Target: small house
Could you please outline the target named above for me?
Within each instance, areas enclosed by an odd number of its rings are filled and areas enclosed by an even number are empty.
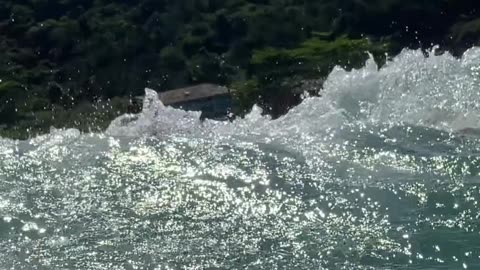
[[[226,118],[230,112],[232,107],[232,97],[229,89],[222,86],[211,84],[202,84],[194,86],[161,92],[159,93],[159,97],[163,104],[165,105],[192,111],[202,111],[202,118],[211,118],[215,119]]]

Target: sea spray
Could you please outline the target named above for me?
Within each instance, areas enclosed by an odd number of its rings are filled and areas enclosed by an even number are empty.
[[[480,153],[478,77],[480,50],[472,47],[460,60],[447,54],[426,56],[420,51],[406,50],[379,69],[371,58],[362,69],[349,71],[336,67],[325,82],[320,97],[309,97],[281,118],[272,120],[256,106],[245,118],[232,121],[199,120],[201,114],[163,106],[154,91],[147,89],[143,111],[137,115],[124,115],[115,120],[105,133],[82,134],[76,130],[58,130],[26,141],[0,140],[0,265],[5,268],[26,269],[36,268],[53,269],[197,269],[210,268],[233,269],[380,269],[389,268],[410,269],[480,267],[478,214]]]

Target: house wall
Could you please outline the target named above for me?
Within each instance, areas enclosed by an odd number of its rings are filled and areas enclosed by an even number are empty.
[[[173,107],[191,111],[202,111],[202,118],[221,118],[225,117],[230,113],[232,106],[232,98],[227,95],[223,96],[218,96],[197,100],[185,102],[176,103],[171,105]]]

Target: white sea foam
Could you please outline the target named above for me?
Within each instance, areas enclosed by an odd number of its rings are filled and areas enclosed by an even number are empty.
[[[10,269],[179,269],[187,268],[212,269],[375,269],[393,265],[402,268],[432,268],[458,269],[462,259],[471,265],[477,265],[479,236],[478,220],[480,145],[478,137],[480,50],[473,48],[461,60],[448,55],[426,57],[419,51],[404,51],[381,69],[370,59],[364,68],[348,72],[336,67],[326,81],[320,97],[310,97],[279,119],[271,120],[256,105],[245,118],[232,121],[199,120],[200,112],[190,112],[163,106],[155,91],[147,89],[142,112],[137,115],[125,115],[115,119],[105,133],[82,134],[76,129],[58,130],[24,141],[0,139],[0,266]],[[463,132],[463,137],[450,131]]]
[[[261,109],[256,107],[243,119],[236,120],[231,123],[221,123],[210,120],[200,122],[200,112],[189,112],[164,106],[158,98],[156,92],[147,88],[143,111],[137,115],[124,115],[112,122],[105,134],[119,136],[161,135],[177,133],[206,134],[260,134],[264,136],[278,137],[293,135],[300,133],[321,133],[330,128],[337,128],[347,124],[382,124],[386,125],[405,124],[439,129],[449,131],[456,131],[468,128],[480,128],[480,48],[472,48],[459,60],[448,54],[426,56],[419,50],[406,50],[379,69],[371,57],[364,67],[358,70],[346,71],[339,67],[335,68],[326,80],[320,97],[307,97],[301,104],[279,119],[274,120],[262,115]]]

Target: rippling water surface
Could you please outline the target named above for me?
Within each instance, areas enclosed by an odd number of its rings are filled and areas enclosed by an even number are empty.
[[[135,116],[124,116],[114,121],[104,134],[81,134],[75,130],[54,130],[49,134],[26,141],[0,139],[0,269],[480,269],[480,176],[480,49],[471,49],[459,60],[448,55],[425,57],[418,51],[405,51],[380,70],[370,60],[363,69],[349,72],[336,68],[327,80],[323,97],[308,98],[284,117],[274,120],[262,117],[257,107],[246,118],[230,123],[198,120],[198,114],[164,107],[148,89],[143,112]]]

